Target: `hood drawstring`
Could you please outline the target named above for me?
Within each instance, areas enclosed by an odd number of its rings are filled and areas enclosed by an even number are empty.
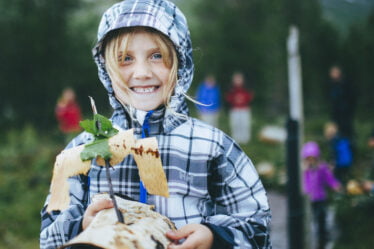
[[[144,138],[149,137],[149,119],[150,117],[154,111],[152,110],[146,114],[142,127],[142,136],[140,137]],[[140,181],[140,198],[139,198],[141,203],[146,203],[147,201],[147,191],[141,180]]]

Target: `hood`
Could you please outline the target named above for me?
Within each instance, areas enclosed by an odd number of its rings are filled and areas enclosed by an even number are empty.
[[[122,109],[122,105],[114,96],[114,92],[112,87],[112,83],[105,68],[105,62],[101,52],[102,48],[102,43],[105,37],[110,31],[121,28],[139,26],[144,26],[153,28],[168,36],[173,43],[177,51],[179,63],[178,72],[178,81],[176,85],[174,94],[171,98],[170,104],[170,110],[166,110],[166,117],[174,112],[185,114],[188,112],[186,107],[184,95],[190,87],[192,81],[194,68],[192,57],[192,49],[189,30],[186,19],[182,12],[172,3],[164,0],[126,0],[115,4],[107,10],[103,15],[98,30],[98,41],[92,52],[98,68],[99,77],[102,83],[108,92],[111,106],[115,109]]]

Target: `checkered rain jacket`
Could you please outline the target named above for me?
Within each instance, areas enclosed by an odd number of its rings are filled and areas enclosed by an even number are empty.
[[[161,0],[127,0],[114,5],[104,13],[98,30],[98,42],[92,52],[99,71],[99,77],[108,92],[110,102],[114,110],[111,120],[118,129],[134,128],[136,138],[140,138],[143,126],[137,121],[141,111],[135,110],[129,114],[115,98],[110,79],[105,69],[105,64],[101,51],[101,44],[106,34],[115,29],[134,26],[146,26],[151,27],[167,35],[175,45],[179,58],[178,81],[169,107],[157,109],[146,121],[149,125],[149,135],[157,138],[162,162],[168,181],[170,198],[149,195],[146,203],[154,205],[157,211],[171,219],[179,228],[188,223],[201,223],[207,225],[215,235],[213,248],[271,248],[269,233],[270,211],[265,190],[251,161],[231,138],[221,131],[196,119],[175,114],[175,112],[188,116],[188,112],[184,97],[192,81],[193,75],[192,49],[188,27],[184,16],[174,4]],[[40,249],[55,249],[80,233],[83,214],[93,195],[100,192],[109,192],[104,170],[93,160],[88,177],[78,176],[69,178],[71,202],[69,208],[60,212],[46,213],[49,195],[41,212],[42,220],[40,239]],[[139,177],[137,167],[132,156],[128,156],[110,172],[115,193],[128,196],[136,200],[139,200]],[[88,133],[82,133],[69,144],[67,148],[90,142],[92,138]]]

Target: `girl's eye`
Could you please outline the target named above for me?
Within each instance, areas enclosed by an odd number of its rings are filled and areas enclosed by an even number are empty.
[[[162,59],[162,54],[160,53],[155,53],[153,54],[152,54],[151,58],[154,59],[158,59],[156,60]]]
[[[126,55],[124,59],[125,63],[127,61],[131,61],[132,60],[131,56],[127,55]]]
[[[127,64],[131,62],[132,61],[132,57],[128,55],[127,55],[123,57],[122,56],[121,54],[118,59],[120,64]]]

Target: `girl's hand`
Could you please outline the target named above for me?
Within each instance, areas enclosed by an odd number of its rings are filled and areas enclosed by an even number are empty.
[[[180,229],[176,231],[170,231],[166,233],[166,237],[173,241],[177,241],[169,245],[168,249],[211,249],[213,242],[213,234],[207,226],[199,224],[189,224],[184,226]],[[177,243],[182,239],[186,240],[181,244]]]
[[[107,199],[100,199],[102,200],[98,200],[90,204],[87,208],[84,214],[82,224],[82,229],[85,230],[92,221],[98,212],[104,209],[112,208],[114,206],[112,201]]]

